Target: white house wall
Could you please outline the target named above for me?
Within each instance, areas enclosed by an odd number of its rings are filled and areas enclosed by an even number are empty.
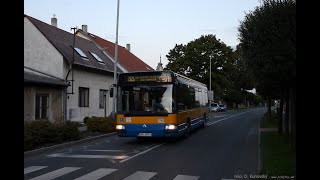
[[[46,38],[25,16],[24,21],[24,66],[30,67],[39,71],[44,72],[62,79],[64,79],[63,74],[63,57],[58,51]]]
[[[109,89],[113,82],[113,76],[109,76],[105,74],[100,74],[83,70],[75,69],[74,74],[74,95],[69,94],[67,102],[67,118],[73,121],[78,121],[82,122],[86,116],[90,117],[93,116],[104,117],[104,109],[99,109],[99,89],[108,90],[106,102],[107,112],[107,117],[112,111],[112,98],[109,97]],[[79,87],[89,88],[89,107],[79,107]],[[69,117],[70,109],[75,109],[77,117],[73,118]],[[67,92],[71,92],[71,87],[69,87]],[[69,79],[72,77],[70,72]]]

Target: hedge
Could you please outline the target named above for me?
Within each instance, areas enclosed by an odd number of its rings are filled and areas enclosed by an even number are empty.
[[[88,130],[94,132],[109,133],[115,131],[116,121],[114,120],[110,117],[98,117],[94,116],[90,118],[88,118],[86,119],[86,123]]]
[[[64,124],[60,125],[55,125],[50,122],[51,121],[43,120],[34,120],[36,121],[26,122],[24,126],[24,151],[30,150],[44,146],[48,145],[55,144],[67,141],[77,140],[80,139],[80,133],[78,129],[77,123],[71,122],[65,122]]]

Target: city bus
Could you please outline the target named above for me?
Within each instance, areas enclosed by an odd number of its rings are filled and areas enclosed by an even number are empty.
[[[117,103],[116,126],[116,130],[119,137],[137,137],[138,139],[148,137],[173,137],[188,136],[193,129],[200,127],[205,127],[208,111],[208,91],[206,85],[204,84],[174,72],[165,70],[165,71],[136,72],[119,74],[117,90]]]

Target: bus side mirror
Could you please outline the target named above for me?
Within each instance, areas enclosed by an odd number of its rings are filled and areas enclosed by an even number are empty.
[[[113,97],[113,88],[110,88],[110,97]]]

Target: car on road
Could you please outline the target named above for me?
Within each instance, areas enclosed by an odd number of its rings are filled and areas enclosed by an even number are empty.
[[[219,111],[225,112],[226,110],[227,112],[227,108],[225,104],[221,104],[217,105],[219,106]]]
[[[219,104],[217,103],[212,103],[211,106],[211,110],[214,112],[219,112],[220,110]]]

